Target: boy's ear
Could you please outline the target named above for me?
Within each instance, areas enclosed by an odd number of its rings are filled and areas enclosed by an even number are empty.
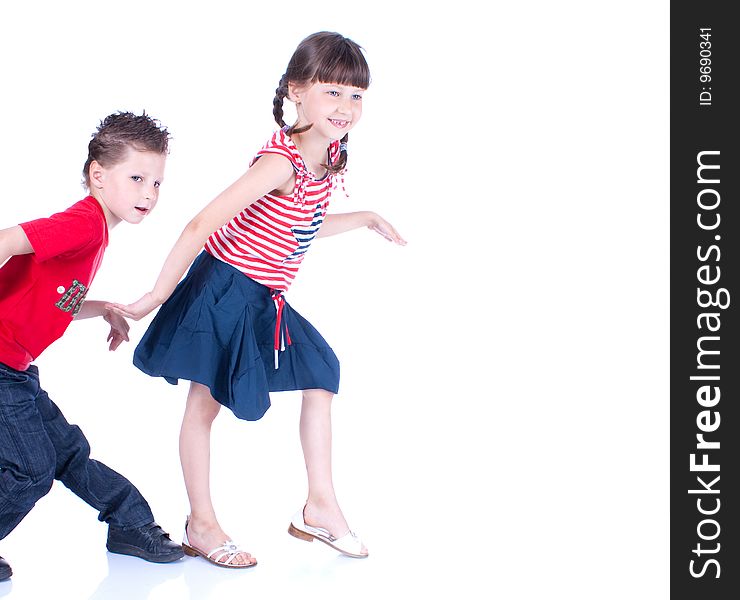
[[[102,166],[95,160],[93,160],[89,167],[88,173],[91,186],[101,189],[103,186],[104,174],[104,170]]]

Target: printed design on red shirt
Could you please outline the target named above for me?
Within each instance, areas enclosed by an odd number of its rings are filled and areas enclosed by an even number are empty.
[[[75,316],[80,310],[88,291],[88,287],[83,284],[76,279],[74,279],[72,285],[64,291],[58,302],[54,305],[66,313],[72,312],[72,316]]]

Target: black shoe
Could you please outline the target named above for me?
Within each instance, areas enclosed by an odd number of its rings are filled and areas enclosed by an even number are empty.
[[[4,558],[0,557],[0,581],[6,580],[10,578],[12,574],[12,570],[9,564]]]
[[[151,562],[161,563],[172,562],[184,556],[182,547],[171,540],[168,535],[154,521],[145,526],[125,529],[109,526],[106,548],[109,552],[135,556]]]

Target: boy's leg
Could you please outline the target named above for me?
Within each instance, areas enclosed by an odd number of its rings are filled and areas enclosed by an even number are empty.
[[[54,479],[55,455],[53,447],[43,427],[42,420],[36,409],[34,400],[38,386],[38,380],[34,373],[17,371],[0,363],[0,540],[7,536],[33,507],[37,501],[49,491]],[[12,569],[6,560],[0,557],[0,581],[7,579],[12,575]]]
[[[90,447],[86,438],[78,426],[69,424],[59,409],[51,400],[44,389],[40,389],[35,402],[43,422],[43,426],[56,451],[56,461],[55,478],[59,480],[75,494],[100,512],[99,520],[120,528],[142,526],[154,520],[149,505],[134,485],[121,475],[104,464],[90,458]]]
[[[80,498],[99,511],[99,520],[107,522],[109,526],[107,547],[109,551],[133,555],[155,562],[170,562],[183,556],[181,547],[170,540],[166,533],[155,523],[149,505],[134,485],[124,477],[101,462],[91,459],[89,443],[78,426],[69,424],[59,409],[51,400],[45,391],[40,388],[35,402],[45,430],[56,452],[56,462],[55,477]]]
[[[37,501],[50,490],[54,479],[55,457],[54,448],[45,431],[34,401],[38,389],[38,378],[33,371],[17,371],[0,363],[0,539],[6,537],[33,507]]]

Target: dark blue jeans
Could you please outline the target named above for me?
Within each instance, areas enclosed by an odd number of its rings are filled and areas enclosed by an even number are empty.
[[[58,408],[40,386],[38,368],[32,364],[27,371],[17,371],[0,362],[0,540],[9,534],[33,507],[38,500],[50,491],[54,479],[58,479],[75,494],[100,512],[99,519],[117,527],[138,527],[154,520],[149,506],[138,490],[125,478],[105,465],[89,458],[90,446],[79,427],[68,423]]]

